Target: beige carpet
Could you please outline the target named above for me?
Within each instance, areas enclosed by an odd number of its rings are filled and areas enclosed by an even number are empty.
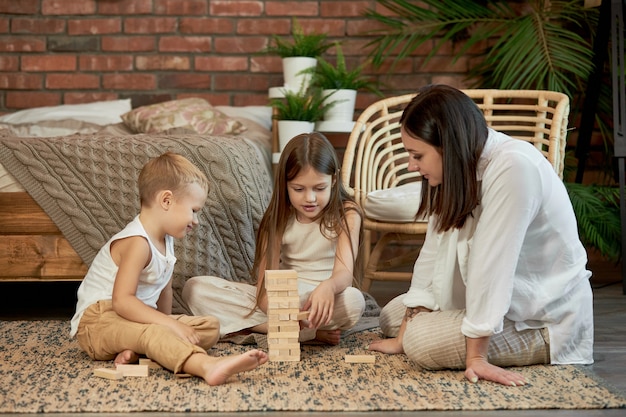
[[[338,347],[318,346],[303,346],[301,362],[269,363],[253,371],[234,377],[225,385],[212,388],[198,378],[178,379],[166,370],[155,370],[146,378],[128,378],[118,381],[105,380],[91,375],[96,367],[113,367],[111,362],[92,362],[80,349],[75,341],[68,340],[69,323],[65,321],[0,321],[0,413],[69,412],[136,412],[140,411],[195,412],[267,411],[278,410],[307,411],[440,410],[547,409],[555,408],[572,409],[611,408],[626,407],[626,399],[586,373],[584,367],[566,366],[539,366],[520,368],[531,383],[523,387],[505,387],[488,382],[468,383],[461,372],[428,372],[413,368],[403,355],[377,355],[375,364],[352,364],[344,362],[344,354],[363,354],[364,343],[380,336],[378,328],[347,335]],[[248,346],[221,343],[209,352],[218,355],[247,350]]]

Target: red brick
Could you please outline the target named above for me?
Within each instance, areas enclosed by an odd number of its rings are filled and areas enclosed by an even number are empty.
[[[21,69],[24,71],[41,71],[45,72],[54,71],[75,71],[77,67],[77,57],[74,55],[31,55],[27,56],[22,56],[21,61]]]
[[[14,33],[32,34],[57,33],[64,33],[66,26],[66,21],[58,18],[25,18],[17,17],[12,19],[11,20],[11,32]]]
[[[65,104],[73,104],[88,103],[100,101],[106,101],[115,100],[119,98],[118,93],[106,92],[70,92],[64,94],[63,99]]]
[[[4,18],[0,17],[0,33],[8,33],[9,31],[9,19]]]
[[[463,89],[470,88],[466,80],[466,75],[435,75],[431,77],[431,83],[436,84],[446,84],[454,87],[459,89]]]
[[[58,93],[31,91],[7,91],[5,101],[7,108],[18,109],[38,107],[48,106],[52,106],[61,104],[61,95]]]
[[[166,17],[161,17],[157,18],[153,17],[143,17],[141,18],[127,18],[124,23],[124,32],[129,33],[134,33],[143,35],[147,34],[166,33],[176,32],[176,18]]]
[[[237,21],[236,28],[237,34],[245,34],[258,35],[262,34],[271,35],[291,35],[291,21],[287,19],[241,19]]]
[[[186,89],[211,90],[211,75],[195,73],[192,74],[189,73],[185,74],[168,74],[160,75],[158,85],[159,89]]]
[[[46,88],[51,89],[67,89],[71,90],[80,89],[98,89],[100,85],[100,78],[98,75],[88,74],[61,74],[54,73],[50,74],[47,74],[45,84]]]
[[[265,11],[267,16],[317,16],[319,12],[318,1],[265,1]]]
[[[191,66],[190,63],[190,58],[186,56],[160,55],[152,55],[150,56],[139,56],[135,58],[135,65],[138,70],[146,71],[163,70],[189,70]]]
[[[234,33],[234,24],[232,20],[223,18],[213,18],[203,17],[201,18],[180,18],[179,23],[179,29],[180,33],[205,34],[203,33],[212,34],[219,34]]]
[[[244,0],[238,1],[225,0],[221,1],[217,0],[210,1],[209,11],[210,15],[215,16],[260,16],[263,12],[263,1],[248,1]]]
[[[248,57],[218,56],[197,56],[195,59],[195,64],[194,69],[198,71],[248,71]]]
[[[0,14],[22,14],[31,15],[39,13],[39,4],[40,0],[0,0]]]
[[[133,69],[133,57],[129,55],[84,55],[79,57],[79,69],[82,71],[129,71]]]
[[[0,55],[0,71],[18,71],[19,69],[19,58],[16,56]]]
[[[367,19],[352,19],[346,21],[346,35],[351,36],[363,36],[372,38],[375,37],[367,32],[389,28],[381,23],[377,22]]]
[[[94,14],[96,10],[96,0],[66,1],[68,0],[41,0],[42,14],[47,15],[81,15]]]
[[[156,51],[156,38],[151,36],[106,36],[101,38],[101,47],[102,51],[137,52]]]
[[[236,37],[221,37],[215,38],[214,43],[215,53],[244,53],[246,54],[259,52],[265,48],[268,44],[268,37],[245,37],[240,36]]]
[[[144,0],[116,0],[102,1],[102,0],[98,2],[98,13],[105,15],[128,15],[147,14],[152,13],[152,2]]]
[[[371,1],[322,1],[320,7],[320,16],[325,17],[355,17],[362,16],[366,9],[373,5]]]
[[[272,56],[260,56],[256,57],[250,57],[250,71],[256,73],[273,73],[282,72],[282,61],[280,58]]]
[[[154,0],[154,14],[181,15],[205,15],[208,13],[207,2],[204,0]]]
[[[105,74],[102,76],[103,86],[105,89],[130,90],[152,90],[156,88],[156,77],[154,74],[121,73],[117,74]]]
[[[0,52],[41,52],[46,50],[46,43],[45,38],[41,37],[13,36],[2,36],[0,39]]]
[[[327,34],[327,36],[332,37],[344,36],[346,32],[346,24],[344,19],[331,19],[328,18],[324,19],[298,19],[298,22],[302,27],[305,33],[310,33]]]
[[[212,106],[230,105],[230,94],[220,94],[191,92],[189,93],[181,93],[176,96],[177,99],[181,99],[194,97],[201,98],[209,102]]]
[[[416,66],[417,72],[434,74],[432,73],[466,73],[469,69],[468,58],[464,56],[456,60],[450,56],[435,56],[430,58],[426,64],[422,60],[418,61]]]
[[[382,78],[382,81],[385,87],[389,90],[394,91],[393,95],[398,95],[408,90],[413,91],[422,86],[430,83],[431,76],[428,74],[416,74],[396,75],[392,74]]]
[[[96,34],[108,34],[121,32],[122,23],[120,18],[101,18],[97,19],[92,19],[68,20],[68,34],[73,35]]]
[[[211,37],[205,36],[164,36],[159,39],[158,46],[158,50],[164,52],[182,52],[203,53],[211,52]]]
[[[249,75],[251,74],[242,74],[238,76],[234,76],[231,74],[226,75],[216,74],[214,77],[214,90],[217,91],[233,90],[238,91],[267,91],[269,87],[268,76],[257,74]]]
[[[43,81],[43,76],[40,74],[12,73],[0,73],[0,89],[32,90],[42,89]]]

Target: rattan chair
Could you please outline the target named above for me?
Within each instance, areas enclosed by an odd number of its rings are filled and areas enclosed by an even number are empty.
[[[347,143],[342,166],[342,181],[361,207],[365,209],[369,193],[378,190],[396,187],[419,179],[419,173],[407,171],[408,156],[401,142],[398,121],[406,104],[413,98],[415,94],[408,94],[378,101],[366,108],[357,121]],[[484,114],[488,125],[493,129],[532,143],[543,153],[562,179],[569,109],[569,98],[561,93],[546,91],[474,89],[463,91],[475,101]],[[417,257],[427,229],[427,223],[412,221],[403,223],[375,220],[366,216],[364,220],[364,267],[361,289],[368,292],[372,281],[410,281],[411,277],[405,266],[413,263]]]

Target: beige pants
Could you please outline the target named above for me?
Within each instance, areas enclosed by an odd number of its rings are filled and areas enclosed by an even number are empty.
[[[256,287],[246,283],[228,281],[221,278],[209,276],[199,276],[187,280],[182,292],[182,297],[188,308],[194,315],[213,316],[219,319],[221,337],[245,329],[267,322],[267,316],[260,308],[255,308],[256,298]],[[365,300],[360,290],[349,286],[341,293],[336,295],[333,316],[330,323],[320,328],[326,330],[348,330],[356,324],[364,312],[365,306]],[[299,283],[300,308],[302,307],[316,286],[312,285]],[[315,337],[316,329],[302,329],[300,336],[300,342],[311,340]]]
[[[407,356],[422,368],[431,370],[450,369],[465,369],[466,345],[465,337],[460,331],[463,318],[465,314],[465,310],[453,310],[420,313],[408,321],[403,340],[403,347]],[[488,352],[489,363],[499,366],[520,366],[550,363],[549,346],[549,338],[547,329],[535,329],[520,331],[516,330],[513,321],[505,319],[503,331],[491,337]],[[402,302],[402,295],[390,301],[382,310],[380,320],[380,326],[385,336],[392,337],[397,336],[406,308]]]
[[[112,303],[109,299],[95,303],[86,309],[80,321],[77,332],[76,337],[82,349],[94,360],[112,360],[122,351],[129,349],[140,355],[144,355],[157,362],[164,367],[176,373],[180,372],[184,363],[193,353],[200,353],[207,354],[206,350],[217,344],[219,333],[219,323],[215,317],[200,317],[180,315],[169,316],[194,328],[200,338],[199,347],[174,335],[170,329],[161,325],[132,322],[121,317],[112,310]]]

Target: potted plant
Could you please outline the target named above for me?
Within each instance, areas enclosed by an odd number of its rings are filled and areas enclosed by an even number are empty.
[[[317,66],[313,69],[307,70],[313,74],[312,79],[312,83],[316,86],[322,89],[324,95],[328,98],[332,97],[336,101],[336,105],[327,111],[323,117],[323,121],[342,122],[352,122],[358,90],[366,90],[382,96],[377,83],[374,79],[363,74],[366,64],[362,64],[351,70],[347,68],[345,57],[340,44],[336,42],[335,46],[336,56],[336,60],[335,65],[322,57],[318,58]]]
[[[314,68],[317,64],[317,58],[333,45],[327,41],[327,35],[313,33],[305,34],[303,29],[294,17],[292,24],[292,40],[277,37],[276,35],[272,36],[272,43],[263,51],[266,53],[281,56],[283,66],[284,88],[294,91],[306,90],[310,82],[311,74],[306,72],[308,68]]]
[[[290,139],[299,134],[312,132],[315,127],[315,122],[321,120],[325,112],[331,107],[335,105],[335,101],[331,101],[327,100],[327,96],[318,88],[311,87],[295,92],[291,90],[285,89],[283,98],[271,98],[270,103],[275,110],[278,121],[278,126],[279,148],[281,151]]]

